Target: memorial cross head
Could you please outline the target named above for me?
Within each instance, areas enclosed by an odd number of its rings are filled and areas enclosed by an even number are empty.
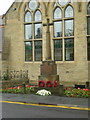
[[[50,19],[49,21],[49,18],[47,18],[47,23],[45,24],[43,24],[43,26],[47,26],[47,32],[50,32],[49,27],[51,25],[53,25],[53,23],[49,23]]]

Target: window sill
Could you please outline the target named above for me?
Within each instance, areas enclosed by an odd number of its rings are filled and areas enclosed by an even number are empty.
[[[56,61],[56,63],[64,63],[62,64],[67,63],[75,63],[75,61]]]
[[[27,64],[38,63],[42,63],[42,61],[26,61],[23,63]]]

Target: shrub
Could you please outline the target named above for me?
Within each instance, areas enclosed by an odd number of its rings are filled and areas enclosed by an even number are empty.
[[[64,94],[69,97],[82,97],[89,98],[90,96],[90,90],[88,89],[83,89],[77,88],[79,89],[71,88],[66,88]]]

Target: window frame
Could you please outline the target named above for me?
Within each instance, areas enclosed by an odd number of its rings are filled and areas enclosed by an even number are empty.
[[[88,42],[90,39],[90,37],[87,37],[87,60],[90,61],[89,49],[90,46],[88,46]],[[88,41],[88,39],[89,39],[89,40]]]
[[[53,9],[53,24],[54,24],[54,22],[56,22],[56,21],[62,21],[62,37],[57,37],[56,38],[54,37],[54,26],[53,26],[53,48],[54,48],[54,40],[59,40],[59,39],[62,39],[62,62],[67,62],[67,60],[65,60],[65,42],[64,41],[65,41],[65,39],[73,39],[74,42],[74,32],[76,31],[74,30],[74,8],[73,5],[72,5],[69,3],[66,6],[63,7],[63,6],[58,5],[54,7],[54,9]],[[65,36],[65,21],[67,21],[67,20],[73,20],[73,35],[72,36]],[[61,19],[54,19],[54,12],[56,8],[59,7],[61,10],[62,11],[62,18]],[[71,6],[73,8],[73,17],[65,17],[65,11],[68,6]],[[54,50],[53,50],[53,58],[55,61],[59,61],[54,59],[54,57],[55,55],[54,54],[55,54]],[[73,52],[74,53],[74,60],[73,61],[75,61],[75,53]],[[73,62],[70,60],[70,62]],[[73,49],[75,49],[75,47]],[[75,50],[72,50],[75,51]],[[60,61],[60,60],[59,60]]]
[[[87,24],[87,37],[86,35],[87,39],[87,60],[89,63],[90,61],[88,58],[89,58],[88,53],[89,52],[88,49],[88,38],[90,38],[90,34],[88,34],[88,18],[90,18],[90,14],[88,14],[88,7],[90,4],[90,3],[89,1],[86,8],[87,14],[86,12],[87,16],[86,14]]]
[[[33,45],[32,41],[26,41],[25,43],[24,41],[25,47],[25,61],[28,62],[32,61],[33,59],[33,49],[32,50],[32,60],[26,60],[26,42],[31,42],[32,44],[32,49],[33,47]]]
[[[66,44],[65,41],[66,43],[66,39],[67,40],[73,39],[73,53],[74,55],[74,39],[73,38],[66,38],[64,41],[64,45],[67,45]],[[65,51],[64,56],[65,54],[64,58],[65,56],[65,61],[74,61],[74,56],[73,56],[73,60],[66,60],[66,46],[65,47],[65,49],[64,53]]]
[[[61,54],[62,52],[61,56],[61,60],[55,60],[55,53],[54,56],[54,60],[57,61],[62,61],[63,59],[63,40],[62,39],[58,39],[59,42],[60,40],[62,44],[62,47]],[[53,41],[54,43],[54,47],[55,45],[55,40],[58,40],[56,39],[54,39]],[[54,54],[55,52],[55,46],[54,48]]]
[[[41,47],[42,45],[42,40],[34,40],[34,60],[38,62],[38,61],[42,61],[42,46],[41,49],[41,60],[36,60],[35,54],[36,56],[35,51],[35,42],[39,41],[38,42],[40,41],[41,43]]]
[[[25,50],[25,55],[24,55],[25,57],[24,58],[25,58],[25,62],[41,62],[42,61],[43,51],[42,51],[42,53],[41,53],[41,60],[40,61],[35,61],[35,52],[34,51],[35,51],[34,44],[35,41],[42,41],[42,50],[43,50],[43,40],[42,40],[43,38],[42,37],[43,37],[43,26],[42,26],[42,18],[43,16],[42,16],[42,13],[40,8],[35,9],[34,11],[30,10],[29,5],[28,5],[28,9],[26,11],[24,11],[24,23],[23,24],[24,24],[24,46],[25,46],[25,42],[29,42],[32,41],[32,61],[29,61],[28,60],[26,61],[26,50]],[[41,24],[41,26],[42,28],[41,28],[42,29],[42,37],[41,38],[36,38],[34,37],[35,36],[35,24]],[[29,25],[30,24],[33,27],[31,29],[32,34],[31,35],[32,37],[31,39],[27,39],[25,38],[26,35],[25,34],[27,32],[25,31],[25,25]],[[31,20],[32,20],[31,22],[25,22],[25,15],[27,12],[30,12],[31,13]],[[38,11],[41,13],[41,21],[35,21],[35,13]],[[29,4],[29,3],[28,3]],[[25,47],[24,48],[25,48]]]

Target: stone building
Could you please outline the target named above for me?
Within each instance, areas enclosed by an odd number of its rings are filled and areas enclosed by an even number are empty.
[[[1,77],[2,65],[2,38],[3,36],[2,37],[3,32],[3,28],[4,28],[2,20],[2,16],[0,16],[0,75]]]
[[[69,3],[68,1],[64,2],[62,0],[49,2],[44,2],[33,0],[35,1],[31,0],[28,2],[14,2],[4,16],[3,19],[5,22],[4,36],[3,49],[3,53],[2,57],[3,63],[3,70],[7,69],[12,70],[28,70],[29,74],[29,81],[32,82],[38,82],[38,76],[41,75],[40,71],[41,69],[42,61],[55,61],[55,62],[57,66],[57,73],[55,74],[59,75],[59,82],[65,85],[82,84],[83,84],[90,79],[90,2],[75,2],[69,0]],[[46,67],[46,71],[48,70]]]

